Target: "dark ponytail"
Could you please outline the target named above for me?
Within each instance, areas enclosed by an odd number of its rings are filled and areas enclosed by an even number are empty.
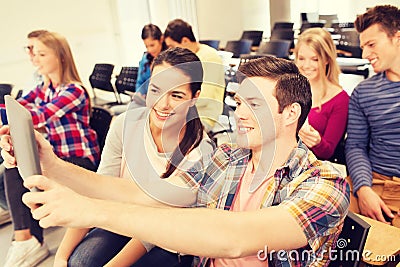
[[[166,178],[170,176],[175,170],[180,163],[189,152],[195,148],[198,147],[203,137],[203,133],[204,127],[199,118],[199,115],[196,106],[189,107],[189,110],[187,116],[186,130],[184,136],[176,149],[175,149],[167,166],[166,171],[161,177]]]

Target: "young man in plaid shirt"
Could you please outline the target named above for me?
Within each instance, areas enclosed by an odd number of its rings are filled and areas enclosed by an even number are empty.
[[[151,192],[143,193],[135,183],[123,180],[119,183],[65,163],[53,156],[43,156],[41,160],[43,165],[50,166],[48,176],[62,183],[84,176],[79,182],[67,184],[77,193],[42,176],[30,177],[24,184],[28,187],[37,186],[45,192],[25,194],[24,200],[33,210],[33,215],[45,227],[56,225],[72,227],[100,227],[150,242],[158,246],[189,254],[200,255],[200,266],[266,266],[266,259],[273,266],[327,266],[348,209],[349,201],[349,185],[329,163],[319,161],[297,137],[297,133],[306,119],[311,106],[311,93],[309,83],[292,62],[272,57],[264,57],[241,65],[242,81],[236,96],[237,108],[235,112],[237,120],[237,146],[223,145],[217,149],[208,167],[203,171],[184,172],[169,181],[181,186],[188,186],[197,193],[197,206],[206,208],[165,208],[165,201],[155,200],[150,197]],[[89,187],[82,186],[83,180],[105,185],[95,192],[89,192]],[[41,150],[48,150],[44,140],[39,140]],[[111,194],[119,189],[120,194]],[[137,194],[131,193],[134,187]],[[38,208],[37,203],[43,204]]]

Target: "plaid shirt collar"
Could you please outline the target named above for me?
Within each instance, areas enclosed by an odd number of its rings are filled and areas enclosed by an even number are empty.
[[[282,187],[300,175],[304,171],[309,168],[310,161],[309,154],[309,150],[305,144],[300,140],[299,140],[296,147],[292,151],[289,156],[286,162],[279,168],[275,172],[274,177],[284,178],[285,181],[281,182]],[[226,155],[230,165],[235,165],[241,162],[242,167],[246,167],[250,159],[251,150],[247,149],[239,148],[232,151],[231,155]],[[269,177],[265,177],[261,182],[263,182]],[[314,161],[317,159],[313,156]]]
[[[221,147],[227,164],[216,164],[219,168],[212,168],[212,172],[206,174],[205,178],[211,178],[209,182],[203,183],[203,190],[199,199],[208,200],[207,206],[211,208],[230,210],[235,198],[236,193],[240,180],[244,173],[250,159],[251,154],[251,150],[241,148],[233,149],[229,146]],[[305,171],[311,167],[312,163],[317,160],[314,155],[309,153],[309,150],[301,140],[299,140],[296,148],[294,148],[283,166],[276,170],[274,175],[275,183],[275,193],[265,195],[261,204],[261,208],[277,205],[289,194],[288,190],[285,190],[287,185]],[[228,165],[233,166],[234,171],[228,171],[225,179],[212,179],[214,175],[218,176],[227,170]],[[201,257],[198,266],[208,266],[210,259]],[[219,193],[215,192],[216,189],[221,190]],[[221,180],[225,182],[223,186]],[[266,177],[261,181],[265,181]]]
[[[211,163],[208,167],[204,176],[202,179],[198,197],[198,205],[201,206],[205,205],[211,208],[223,208],[228,211],[231,205],[239,183],[246,169],[251,157],[251,150],[242,148],[233,148],[228,145],[221,145]],[[309,167],[310,160],[315,161],[315,156],[309,158],[308,148],[299,140],[297,147],[293,149],[285,164],[275,171],[274,176],[278,190],[282,188],[287,184],[297,177]],[[262,184],[268,177],[264,177],[257,183]]]

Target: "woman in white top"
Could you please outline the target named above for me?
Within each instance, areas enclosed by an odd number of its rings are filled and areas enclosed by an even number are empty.
[[[210,157],[214,147],[212,143],[205,133],[197,112],[195,104],[200,92],[203,76],[203,71],[198,57],[188,49],[180,48],[172,48],[161,53],[154,61],[152,67],[152,73],[145,108],[129,110],[116,118],[112,124],[106,140],[98,173],[132,179],[151,196],[159,201],[179,206],[190,206],[196,202],[195,195],[190,188],[185,188],[170,183],[168,179],[173,173],[192,167],[195,162],[206,162]],[[101,229],[68,229],[56,254],[54,266],[80,266],[130,266],[154,246],[147,244],[133,238],[123,236]],[[179,261],[186,264],[180,266],[191,266],[192,256],[178,257],[176,252],[164,251],[172,261],[171,267]],[[164,258],[162,266],[168,266]]]

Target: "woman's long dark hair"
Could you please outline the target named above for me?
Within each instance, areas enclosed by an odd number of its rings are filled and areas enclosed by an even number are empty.
[[[152,70],[156,66],[166,63],[178,69],[191,79],[190,86],[192,97],[201,89],[203,78],[203,70],[202,65],[198,57],[194,53],[187,49],[178,47],[168,49],[160,53],[155,59],[152,66]],[[199,145],[203,137],[203,132],[204,128],[202,123],[201,123],[197,109],[194,104],[189,110],[186,119],[186,130],[184,135],[178,146],[174,151],[169,161],[165,173],[160,177],[167,178],[172,174],[183,159],[188,153]]]
[[[144,40],[148,38],[153,38],[151,39],[156,40],[160,41],[163,35],[159,27],[153,24],[148,24],[143,27],[141,35],[142,40]],[[151,54],[147,53],[146,57],[148,60],[148,61],[145,65],[145,69],[151,68],[150,67],[151,65],[154,59],[154,58]],[[167,49],[167,47],[164,41],[162,43],[162,47],[161,51],[163,51]]]

